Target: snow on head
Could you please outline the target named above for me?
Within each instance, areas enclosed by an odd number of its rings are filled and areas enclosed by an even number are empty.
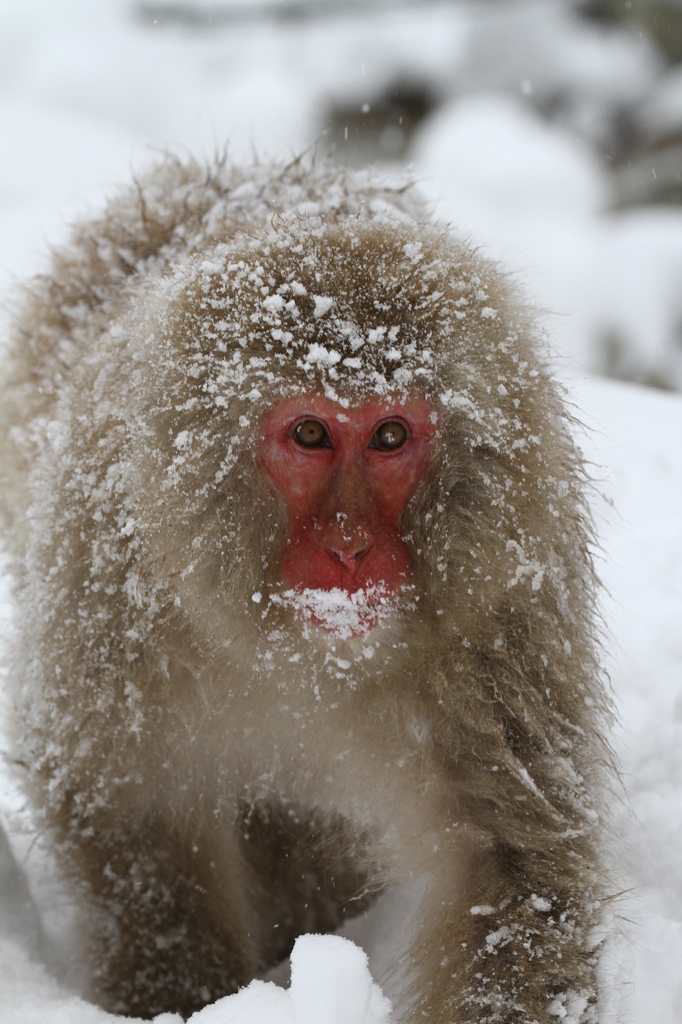
[[[310,345],[308,353],[305,358],[305,363],[317,364],[321,366],[333,366],[341,360],[341,355],[334,350],[330,350],[319,344],[314,343]]]
[[[395,598],[389,596],[383,587],[370,587],[350,593],[337,587],[328,590],[307,588],[303,591],[289,590],[280,595],[273,594],[269,597],[273,603],[292,608],[301,614],[303,618],[315,623],[341,639],[346,639],[363,634],[389,616],[395,609]]]
[[[318,319],[326,314],[330,310],[334,303],[334,299],[333,297],[313,295],[315,306],[313,314],[315,319]]]

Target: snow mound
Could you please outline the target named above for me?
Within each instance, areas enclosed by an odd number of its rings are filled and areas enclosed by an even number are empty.
[[[192,1015],[192,1024],[385,1024],[390,1020],[391,1003],[372,980],[365,952],[349,940],[336,935],[320,935],[306,934],[297,939],[291,955],[291,986],[287,991],[273,983],[256,980],[235,995],[228,996]]]
[[[417,165],[436,183],[436,191],[448,204],[447,211],[460,230],[479,231],[483,219],[514,218],[584,218],[592,216],[605,206],[608,195],[607,181],[598,160],[589,148],[560,129],[548,124],[518,101],[508,97],[480,95],[447,103],[423,125],[416,138]]]

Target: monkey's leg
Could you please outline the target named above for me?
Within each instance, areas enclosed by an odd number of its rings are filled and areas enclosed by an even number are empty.
[[[252,930],[253,918],[241,855],[231,826],[210,816],[209,820],[186,823],[181,834],[160,816],[107,830],[103,821],[77,853],[77,868],[85,878],[95,910],[88,954],[92,971],[92,997],[108,1010],[148,1018],[165,1011],[179,1012],[186,1017],[206,1004],[248,983],[258,971],[259,960]]]
[[[411,993],[411,1015],[416,1022],[423,1019],[444,1024],[553,1024],[570,1009],[572,1019],[587,1023],[596,1020],[595,958],[585,942],[594,908],[576,876],[562,878],[557,852],[543,853],[472,845],[467,854],[461,887],[452,888],[453,869],[438,871],[423,906],[417,936],[408,956],[412,972]]]
[[[368,863],[366,840],[356,834],[342,817],[325,815],[291,805],[270,804],[247,808],[243,814],[240,837],[244,859],[248,862],[253,901],[260,923],[259,949],[262,957],[261,971],[274,966],[289,955],[297,936],[306,932],[331,933],[349,919],[363,912],[376,899],[379,889],[368,884],[372,866]]]

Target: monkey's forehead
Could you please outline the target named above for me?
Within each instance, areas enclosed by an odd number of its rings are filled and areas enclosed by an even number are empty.
[[[267,226],[259,235],[241,235],[185,262],[164,285],[157,323],[168,352],[214,369],[212,386],[226,398],[265,383],[269,392],[316,388],[336,401],[350,402],[357,393],[382,395],[416,389],[426,394],[436,387],[473,385],[484,376],[490,378],[490,363],[519,363],[519,309],[510,309],[504,285],[492,269],[441,231],[421,224],[397,223],[396,219],[325,224],[316,219],[298,219]]]

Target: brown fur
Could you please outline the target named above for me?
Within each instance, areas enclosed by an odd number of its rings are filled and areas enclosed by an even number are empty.
[[[559,394],[545,368],[532,318],[491,265],[429,223],[406,197],[326,166],[236,169],[167,162],[111,203],[101,218],[80,225],[45,277],[32,282],[15,320],[9,379],[3,398],[4,510],[16,560],[22,635],[14,675],[23,729],[17,748],[31,766],[30,792],[52,828],[61,861],[90,911],[90,996],[112,1010],[141,1015],[192,1010],[248,981],[287,954],[300,931],[331,929],[393,882],[419,877],[426,886],[404,972],[410,988],[398,1015],[437,1022],[550,1022],[564,997],[582,1006],[581,1021],[595,1020],[595,957],[590,938],[600,903],[598,781],[610,758],[600,730],[608,709],[595,652],[595,592],[581,464]],[[405,511],[403,527],[413,553],[414,579],[394,613],[371,634],[344,639],[313,628],[282,600],[278,566],[287,527],[285,509],[257,466],[258,423],[277,396],[319,391],[351,404],[369,394],[420,393],[432,403],[438,421],[431,470]],[[321,317],[314,296],[335,299]]]

